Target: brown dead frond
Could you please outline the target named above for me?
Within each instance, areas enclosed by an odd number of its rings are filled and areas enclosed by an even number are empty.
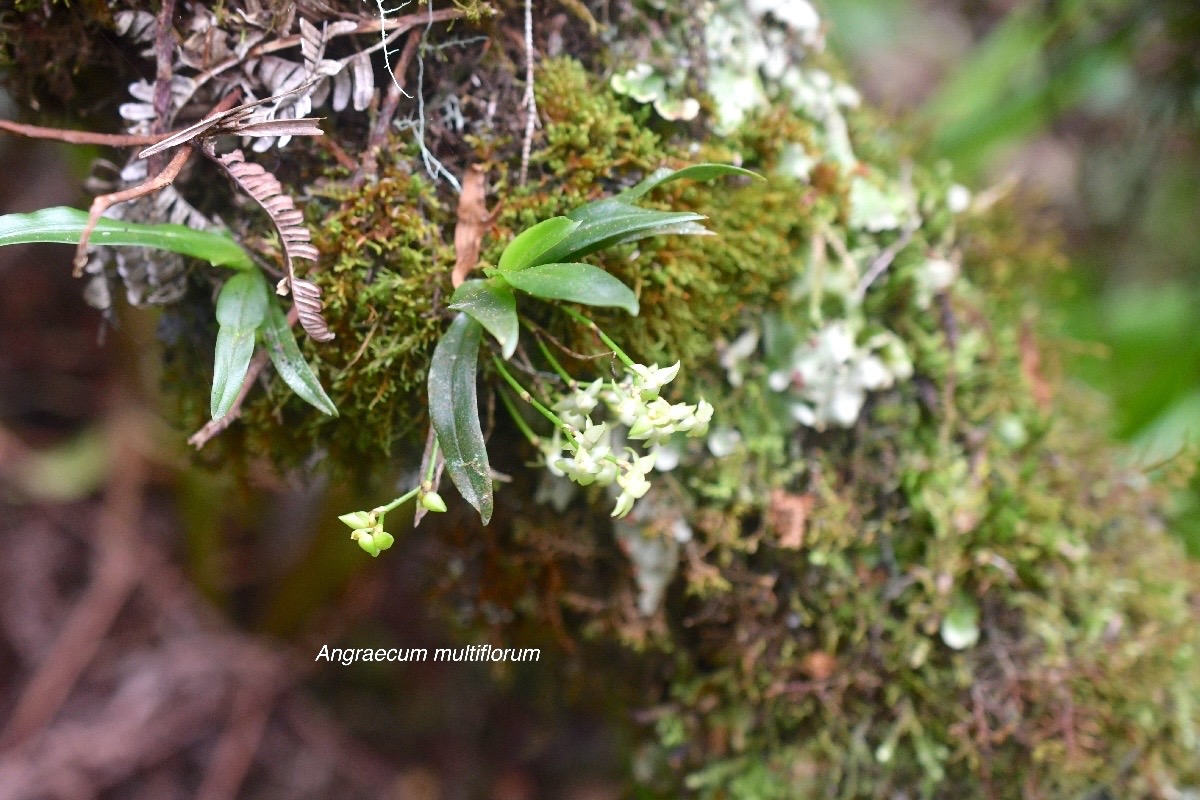
[[[300,323],[308,335],[316,341],[329,341],[335,337],[323,317],[319,286],[297,278],[295,272],[295,259],[307,259],[315,262],[320,255],[311,242],[311,234],[303,222],[303,216],[275,176],[260,165],[246,160],[240,148],[224,155],[217,155],[211,143],[205,142],[205,152],[213,161],[221,166],[240,189],[257,201],[270,217],[279,234],[287,273],[279,288],[281,294],[291,291]]]

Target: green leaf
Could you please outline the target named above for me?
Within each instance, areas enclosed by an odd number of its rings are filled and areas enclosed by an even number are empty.
[[[635,241],[664,233],[678,232],[684,223],[695,223],[704,219],[703,215],[690,212],[669,212],[644,209],[613,199],[587,205],[571,212],[570,217],[582,223],[567,235],[561,242],[543,255],[542,263],[559,263],[573,261],[583,256],[617,244]],[[699,232],[699,225],[685,232]]]
[[[339,414],[335,405],[325,392],[316,375],[303,357],[286,316],[277,299],[273,295],[268,305],[265,321],[261,329],[268,354],[281,378],[300,398],[324,413],[335,417]]]
[[[450,308],[464,312],[473,318],[495,337],[502,347],[504,360],[510,358],[516,348],[519,336],[519,322],[517,314],[515,297],[509,287],[498,279],[472,280],[464,282],[455,292],[451,300]]]
[[[499,260],[498,268],[502,271],[520,270],[544,262],[543,255],[558,244],[581,224],[565,216],[559,216],[548,219],[530,228],[519,235],[506,247]]]
[[[204,260],[215,266],[250,270],[254,265],[247,253],[226,234],[210,231],[200,231],[174,224],[142,224],[101,218],[91,236],[90,243],[100,245],[141,246],[170,251]],[[0,245],[43,242],[78,244],[89,215],[80,209],[56,207],[25,214],[0,215]]]
[[[214,359],[214,376],[210,401],[210,409],[213,420],[219,419],[227,413],[236,399],[252,358],[255,342],[255,332],[265,319],[268,305],[268,289],[261,273],[256,270],[236,274],[223,285],[217,300],[216,315],[219,326]]]
[[[735,175],[763,180],[763,176],[749,170],[731,165],[715,163],[703,163],[676,170],[661,167],[637,185],[619,194],[612,199],[622,202],[631,203],[661,185],[680,179],[688,179],[706,182],[725,176]]]
[[[489,464],[478,411],[476,380],[482,326],[466,314],[460,313],[440,340],[433,354],[428,377],[428,399],[431,421],[445,459],[446,469],[459,492],[479,513],[484,524],[489,523],[493,510],[493,498]]]
[[[554,263],[536,266],[519,272],[506,275],[505,279],[515,288],[528,294],[544,299],[565,300],[593,306],[622,308],[635,317],[638,313],[639,305],[636,296],[625,284],[600,268],[585,263]]]

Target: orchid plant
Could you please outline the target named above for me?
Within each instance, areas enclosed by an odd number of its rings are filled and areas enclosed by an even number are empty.
[[[490,363],[516,398],[534,408],[553,428],[549,437],[536,434],[504,391],[498,393],[517,426],[538,450],[547,470],[583,486],[610,486],[617,494],[612,516],[624,517],[650,488],[649,476],[665,443],[673,436],[701,437],[707,433],[714,408],[702,398],[695,403],[673,403],[662,397],[662,390],[678,376],[680,364],[665,367],[637,363],[591,320],[570,305],[617,308],[636,316],[640,310],[637,295],[616,277],[579,259],[604,249],[658,235],[707,233],[699,213],[643,209],[635,202],[662,184],[681,179],[709,181],[725,176],[760,177],[739,167],[704,163],[679,170],[661,169],[626,191],[541,222],[514,238],[482,279],[465,281],[454,293],[449,308],[459,312],[436,347],[429,369],[428,395],[434,447],[439,452],[450,480],[487,525],[494,509],[492,477],[478,409],[478,370],[485,331],[495,341]],[[597,336],[622,365],[621,378],[582,383],[566,371],[539,337],[536,344],[565,387],[551,396],[538,397],[519,381],[506,364],[517,350],[524,320],[517,310],[517,294],[554,304],[562,313]],[[343,515],[357,544],[375,556],[394,541],[382,528],[383,513],[418,497],[426,510],[442,511],[446,507],[435,491],[438,458],[426,453],[427,474],[423,485],[372,511]]]

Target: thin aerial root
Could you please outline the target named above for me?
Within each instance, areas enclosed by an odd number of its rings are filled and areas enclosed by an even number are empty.
[[[522,159],[519,182],[523,186],[527,181],[534,133],[537,125],[538,113],[534,85],[533,25],[532,0],[525,0],[525,26],[526,84],[525,93],[522,103],[527,113],[526,126],[524,136],[522,152]]]

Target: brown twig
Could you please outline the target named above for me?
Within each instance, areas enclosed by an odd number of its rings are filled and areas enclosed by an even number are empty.
[[[0,750],[15,747],[33,736],[53,719],[98,649],[102,640],[139,580],[144,562],[137,552],[137,532],[142,506],[142,494],[147,476],[145,460],[135,446],[137,420],[118,419],[109,431],[112,448],[111,480],[97,532],[99,560],[93,580],[71,614],[46,658],[25,689],[0,737]]]
[[[531,320],[525,320],[534,332],[540,338],[544,338],[549,341],[565,353],[575,359],[583,361],[598,360],[608,358],[614,355],[610,350],[602,353],[589,355],[576,352],[544,328]]]
[[[104,212],[114,205],[133,200],[156,192],[171,184],[179,174],[193,153],[192,147],[179,149],[163,171],[139,185],[113,193],[98,195],[91,204],[87,223],[83,229],[74,260],[74,277],[81,277],[87,262],[87,246],[91,235]]]
[[[386,142],[387,134],[396,113],[403,90],[404,76],[421,40],[421,31],[414,29],[409,34],[404,47],[394,69],[392,78],[378,116],[369,136],[367,148],[361,165],[355,178],[356,185],[376,172],[379,152]]]
[[[369,147],[380,147],[386,140],[387,132],[394,118],[403,91],[404,77],[421,41],[421,34],[419,30],[413,30],[409,34],[393,72],[393,79],[391,83],[369,141]]]
[[[171,84],[173,79],[174,33],[172,27],[175,5],[175,0],[163,0],[158,16],[155,40],[156,74],[153,90],[153,106],[155,114],[152,126],[152,134],[164,134],[170,126]],[[163,171],[162,156],[151,159],[148,170],[153,173]]]
[[[378,18],[365,19],[355,28],[340,32],[330,37],[330,40],[341,36],[387,32],[396,37],[418,26],[453,20],[463,16],[464,11],[455,7],[431,12],[420,12],[381,22]],[[192,88],[193,93],[210,79],[240,64],[270,53],[301,45],[302,38],[300,34],[277,39],[251,47],[243,55],[232,57],[197,75]]]
[[[240,417],[243,403],[254,382],[265,367],[269,354],[265,351],[261,351],[255,355],[248,368],[247,372],[233,404],[225,415],[218,419],[211,420],[188,439],[188,443],[198,450],[204,447],[208,442],[226,429]]]
[[[358,164],[332,137],[321,137],[316,140],[328,150],[340,166],[349,170],[354,170],[358,168]]]
[[[173,72],[174,36],[171,24],[174,16],[175,0],[163,0],[157,20],[157,28],[155,40],[156,74],[153,97],[153,106],[155,113],[153,133],[164,133],[170,125],[169,115]]]
[[[197,800],[235,800],[257,753],[275,702],[279,695],[279,690],[274,688],[277,669],[272,669],[257,682],[249,682],[242,686],[235,696],[230,712],[228,724],[215,749],[203,781],[196,794]]]
[[[53,128],[23,124],[0,119],[0,130],[27,137],[57,141],[80,145],[92,145],[116,147],[146,146],[155,144],[165,139],[170,134],[108,134]]]

